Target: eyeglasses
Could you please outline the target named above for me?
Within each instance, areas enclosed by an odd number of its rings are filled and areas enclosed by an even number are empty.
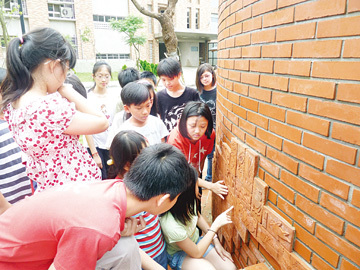
[[[68,69],[68,70],[66,74],[67,77],[69,77],[73,75],[74,75],[74,70],[69,67],[67,63],[62,60],[58,59],[56,59],[60,61],[61,65],[66,66],[64,67]],[[44,65],[46,65],[50,63],[51,61],[55,61],[54,60],[50,60],[44,63]]]
[[[102,74],[98,74],[94,76],[96,77],[96,78],[100,80],[104,79],[108,80],[110,77],[110,75],[108,74],[104,75]]]

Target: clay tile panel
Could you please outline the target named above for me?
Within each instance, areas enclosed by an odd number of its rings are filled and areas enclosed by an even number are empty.
[[[251,206],[251,211],[254,218],[260,223],[261,223],[262,219],[263,208],[266,202],[268,189],[269,187],[264,181],[257,177],[255,177],[254,181],[252,197]]]
[[[251,211],[245,207],[243,203],[240,201],[239,200],[238,204],[240,208],[240,210],[239,208],[241,214],[240,216],[241,220],[245,225],[249,232],[256,238],[258,226],[258,222],[251,216]]]
[[[262,225],[265,227],[267,231],[271,233],[274,237],[278,241],[284,246],[287,251],[291,252],[293,248],[293,244],[295,233],[295,228],[293,227],[284,219],[277,213],[274,210],[267,206],[264,206],[263,211],[263,216]]]
[[[245,154],[245,162],[244,181],[244,187],[247,188],[251,193],[253,186],[254,178],[257,172],[259,159],[259,155],[258,155],[252,150],[248,148],[247,147]]]
[[[268,267],[268,265],[264,263],[260,263],[255,265],[254,265],[244,268],[244,270],[269,270],[272,268]]]

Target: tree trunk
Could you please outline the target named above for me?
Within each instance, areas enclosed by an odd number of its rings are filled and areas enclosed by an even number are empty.
[[[4,41],[5,48],[9,47],[8,46],[9,39],[8,34],[7,27],[4,16],[4,1],[0,1],[0,24],[2,28],[3,37]]]

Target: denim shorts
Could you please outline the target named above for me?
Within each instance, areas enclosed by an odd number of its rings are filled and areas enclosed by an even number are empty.
[[[169,266],[174,270],[181,270],[183,262],[186,256],[188,256],[183,250],[176,252],[175,254],[171,256],[172,255],[167,254],[168,262]],[[215,245],[211,244],[210,245],[203,256],[203,258],[207,256],[210,251],[215,247],[213,246]],[[199,237],[199,238],[196,244],[200,241],[203,237]]]

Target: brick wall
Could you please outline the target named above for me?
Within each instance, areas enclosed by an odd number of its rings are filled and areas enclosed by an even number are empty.
[[[264,262],[270,263],[274,269],[336,269],[347,270],[360,269],[360,60],[360,0],[220,0],[219,13],[217,142],[214,169],[214,180],[225,179],[231,193],[224,202],[214,196],[213,203],[214,218],[230,205],[235,205],[233,219],[235,224],[223,228],[220,232],[221,239],[234,258],[239,267]]]

